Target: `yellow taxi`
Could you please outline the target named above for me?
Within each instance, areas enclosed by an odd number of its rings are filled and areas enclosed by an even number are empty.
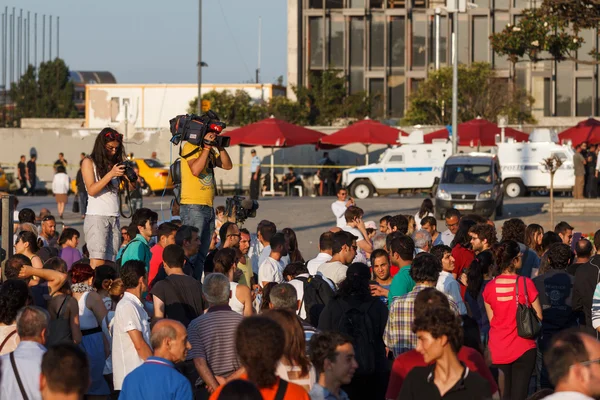
[[[132,161],[136,162],[139,170],[139,175],[145,180],[147,187],[141,190],[143,195],[148,195],[154,192],[165,190],[163,189],[172,190],[174,187],[173,181],[169,175],[169,168],[156,159],[147,158],[143,159],[133,159]]]
[[[139,170],[139,174],[145,181],[147,185],[146,187],[142,188],[142,193],[145,197],[150,194],[164,190],[166,185],[166,190],[172,190],[174,187],[173,181],[169,175],[169,168],[157,160],[148,158],[149,159],[133,159]],[[71,179],[71,190],[75,193],[77,192],[75,179]],[[2,181],[0,175],[0,189],[2,186]]]
[[[13,192],[18,190],[19,186],[17,183],[13,172],[8,171],[4,168],[0,167],[0,191],[9,192]]]

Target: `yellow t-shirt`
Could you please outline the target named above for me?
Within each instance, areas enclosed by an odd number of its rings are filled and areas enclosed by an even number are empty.
[[[204,150],[203,149],[191,156],[181,160],[181,177],[182,181],[181,190],[181,204],[195,204],[211,206],[212,208],[215,194],[214,168],[217,156],[213,151],[210,155],[207,165],[198,177],[194,176],[187,161],[197,159]],[[183,147],[181,153],[185,155],[199,147],[186,142]]]

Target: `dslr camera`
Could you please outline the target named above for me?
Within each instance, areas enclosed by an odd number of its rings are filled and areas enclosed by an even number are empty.
[[[226,199],[225,210],[224,214],[228,217],[235,216],[235,222],[243,224],[247,218],[252,218],[256,217],[256,211],[259,207],[258,201],[249,199],[239,196],[234,196]]]
[[[208,112],[199,116],[194,114],[179,115],[170,120],[170,131],[172,134],[171,143],[177,145],[182,141],[187,141],[194,145],[200,146],[204,144],[212,146],[225,147],[229,147],[231,138],[218,135],[227,127],[225,123],[221,122],[217,114],[210,109]],[[214,133],[217,135],[214,141],[209,141],[204,138],[209,133]]]
[[[133,161],[127,160],[121,163],[125,168],[124,171],[124,174],[131,183],[133,183],[137,181],[138,177],[135,171],[134,172],[134,167],[137,167],[137,164]]]

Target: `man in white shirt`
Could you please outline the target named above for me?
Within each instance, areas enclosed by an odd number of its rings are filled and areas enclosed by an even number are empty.
[[[448,229],[441,233],[441,239],[444,245],[450,246],[458,230],[461,216],[460,212],[457,210],[452,208],[447,210],[445,214],[445,223]]]
[[[261,287],[264,287],[268,282],[282,283],[284,282],[283,275],[283,270],[285,266],[282,261],[282,257],[286,256],[288,252],[285,240],[283,233],[276,233],[271,237],[270,244],[270,254],[259,267],[258,277],[258,281]]]
[[[147,276],[144,262],[135,260],[129,260],[122,266],[120,275],[125,289],[125,293],[117,305],[113,321],[113,339],[112,356],[114,389],[120,391],[125,377],[144,362],[148,357],[152,356],[152,350],[150,344],[150,327],[149,318],[141,300],[142,294],[147,288]]]
[[[437,245],[432,248],[430,253],[440,261],[442,265],[442,271],[441,271],[436,285],[436,289],[442,292],[455,302],[461,315],[466,315],[467,311],[466,307],[462,299],[460,287],[456,279],[453,277],[452,272],[454,269],[454,263],[455,261],[451,253],[452,249],[448,246],[444,245]]]
[[[352,197],[348,197],[348,193],[347,189],[342,187],[338,190],[337,195],[337,201],[333,202],[331,206],[333,214],[336,218],[336,227],[343,228],[346,224],[345,213],[347,208],[351,206],[355,206],[355,202]]]
[[[357,237],[346,231],[335,232],[333,236],[332,251],[332,258],[329,262],[325,263],[318,267],[317,273],[333,283],[335,287],[332,287],[335,291],[339,285],[346,277],[347,266],[352,263],[357,251],[357,245],[356,243]]]
[[[354,206],[349,206],[345,213],[346,225],[342,229],[347,232],[348,232],[357,237],[356,242],[358,247],[358,251],[353,261],[354,262],[359,262],[367,264],[367,260],[373,250],[372,245],[368,237],[363,219],[364,212],[361,208]]]
[[[304,302],[304,286],[306,282],[310,279],[310,275],[306,266],[300,263],[293,263],[285,267],[283,274],[285,281],[294,287],[297,295],[298,305],[296,308],[300,307],[297,311],[298,316],[304,320],[307,318]]]
[[[545,352],[543,360],[548,370],[551,382],[555,387],[555,393],[543,398],[549,400],[592,400],[600,397],[600,343],[593,337],[585,333],[571,330],[567,330],[557,333],[553,339],[553,343],[549,350]]]
[[[0,399],[24,399],[17,380],[17,373],[21,381],[25,394],[29,400],[37,400],[42,399],[39,387],[42,359],[46,350],[45,345],[50,317],[46,310],[36,306],[25,306],[18,312],[16,317],[17,333],[20,338],[20,343],[12,353],[6,354],[0,358],[2,383],[0,387]],[[15,368],[11,365],[14,360]]]
[[[328,231],[322,234],[319,239],[319,254],[312,260],[308,261],[307,266],[310,275],[316,275],[318,267],[322,264],[327,262],[331,260],[332,256],[332,247],[333,233]]]
[[[248,255],[252,263],[253,273],[258,274],[259,268],[270,253],[270,249],[269,245],[270,239],[276,232],[276,227],[274,223],[266,220],[259,221],[257,228],[257,234],[251,236],[251,246]]]

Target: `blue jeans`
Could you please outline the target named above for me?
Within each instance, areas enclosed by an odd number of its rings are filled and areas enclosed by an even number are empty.
[[[85,216],[87,208],[88,199],[88,195],[87,192],[81,192],[81,190],[78,194],[79,201],[80,205],[80,212],[82,216]]]
[[[180,215],[183,224],[193,226],[199,229],[200,246],[194,264],[193,277],[201,281],[204,268],[204,263],[208,254],[213,233],[215,229],[215,215],[213,207],[204,205],[185,204],[181,204],[180,209]]]

